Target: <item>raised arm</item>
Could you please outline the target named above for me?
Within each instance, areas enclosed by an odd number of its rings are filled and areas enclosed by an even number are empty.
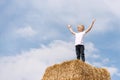
[[[72,28],[71,25],[69,25],[67,26],[70,32],[74,35],[75,35],[75,33]]]
[[[89,28],[84,31],[87,33],[90,31],[94,24],[96,20],[97,19],[93,19],[92,24],[88,27]]]

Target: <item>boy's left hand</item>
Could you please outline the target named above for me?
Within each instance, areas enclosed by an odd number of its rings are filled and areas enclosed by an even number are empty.
[[[71,28],[71,25],[66,26],[69,28]]]

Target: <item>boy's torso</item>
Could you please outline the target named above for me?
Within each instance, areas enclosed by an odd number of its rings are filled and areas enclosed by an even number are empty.
[[[81,32],[75,33],[75,45],[84,45],[83,40],[85,33],[85,31]]]

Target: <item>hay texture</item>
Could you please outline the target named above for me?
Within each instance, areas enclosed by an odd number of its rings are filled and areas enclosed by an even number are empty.
[[[44,75],[42,80],[110,80],[110,75],[108,71],[106,69],[102,68],[97,68],[90,65],[79,60],[70,60],[72,61],[67,61],[60,64],[57,64],[47,68]]]

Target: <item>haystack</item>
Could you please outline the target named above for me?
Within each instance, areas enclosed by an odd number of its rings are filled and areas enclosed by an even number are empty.
[[[90,65],[79,60],[70,60],[72,61],[67,61],[60,64],[56,64],[47,68],[44,75],[42,80],[110,80],[110,75],[108,71],[106,69],[102,68],[97,68]]]

